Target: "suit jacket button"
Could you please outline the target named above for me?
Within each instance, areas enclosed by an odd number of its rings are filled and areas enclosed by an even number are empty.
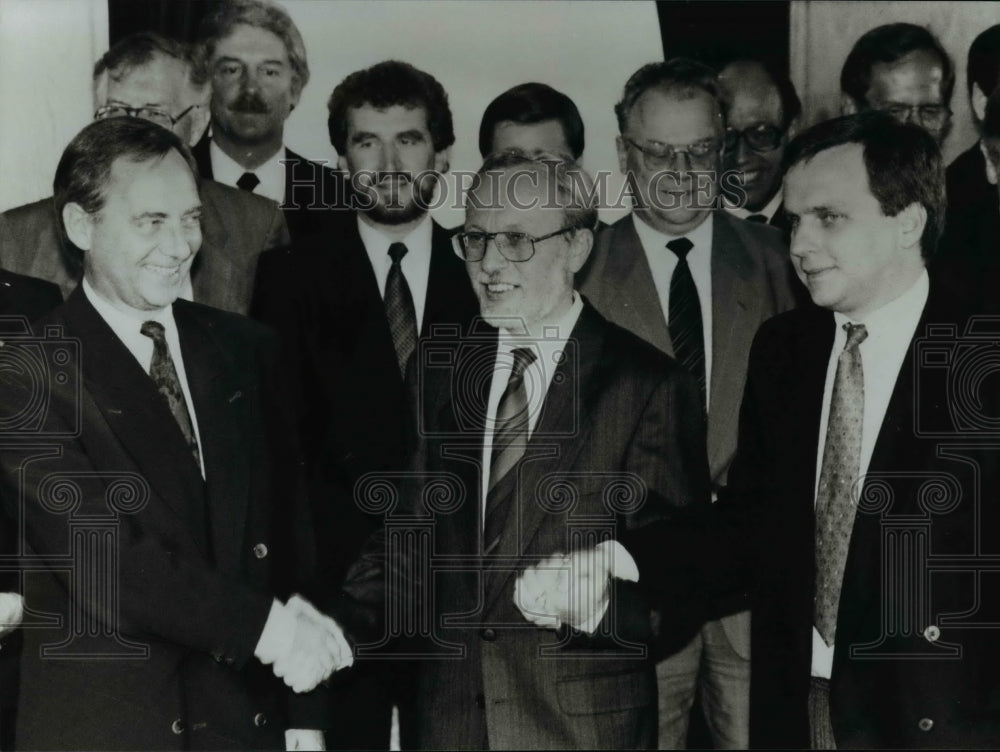
[[[486,628],[481,631],[481,638],[485,641],[492,642],[497,639],[497,635],[496,631],[492,628]]]
[[[933,728],[934,724],[934,720],[927,718],[923,718],[918,721],[918,726],[920,730],[925,732],[929,731]]]
[[[268,549],[266,545],[261,542],[253,546],[253,552],[254,556],[258,559],[262,559],[266,557],[268,553]]]
[[[267,716],[263,713],[256,713],[253,719],[253,722],[256,727],[263,727],[267,725],[268,721]]]
[[[184,724],[181,719],[177,719],[172,722],[171,727],[172,734],[179,735],[183,734],[184,730]]]
[[[935,625],[930,625],[924,630],[923,635],[927,641],[932,643],[937,641],[940,636],[940,629]]]

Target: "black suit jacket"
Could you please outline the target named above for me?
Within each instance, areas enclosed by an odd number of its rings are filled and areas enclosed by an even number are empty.
[[[284,748],[285,688],[252,656],[275,594],[288,593],[294,568],[289,524],[296,511],[295,459],[288,450],[288,421],[275,399],[276,342],[265,329],[241,317],[180,300],[173,307],[200,434],[204,481],[171,413],[148,375],[78,289],[65,304],[35,324],[44,341],[40,347],[9,341],[3,349],[14,364],[36,351],[49,370],[6,368],[0,387],[0,410],[25,418],[7,434],[0,460],[0,492],[7,512],[23,521],[27,545],[22,555],[27,609],[18,731],[20,749]],[[48,398],[34,412],[18,413],[38,393]]]
[[[954,159],[946,170],[946,186],[948,205],[946,217],[946,225],[953,225],[962,221],[967,210],[991,199],[995,204],[997,188],[989,183],[987,178],[985,158],[978,142]]]
[[[358,495],[370,503],[384,498],[382,485],[399,481],[398,504],[387,509],[387,526],[371,540],[349,575],[342,599],[333,607],[356,641],[376,643],[408,631],[392,614],[407,613],[430,633],[417,694],[418,747],[429,749],[481,748],[485,741],[494,749],[569,748],[624,749],[656,746],[656,685],[652,659],[650,609],[668,599],[672,607],[662,629],[680,629],[692,585],[690,559],[700,552],[698,539],[685,524],[708,504],[709,492],[703,421],[693,380],[669,357],[604,318],[586,304],[553,377],[524,456],[494,490],[506,517],[498,543],[486,552],[480,539],[481,463],[489,385],[497,347],[495,329],[470,338],[437,338],[427,341],[428,387],[439,377],[448,384],[426,429],[407,478],[366,477]],[[639,583],[614,582],[611,605],[594,636],[538,629],[528,623],[514,605],[514,584],[521,569],[557,552],[589,547],[609,537],[621,542],[638,563]],[[404,583],[403,592],[386,588],[388,583]]]
[[[381,515],[362,512],[354,501],[353,485],[364,473],[401,470],[414,442],[414,386],[421,369],[412,368],[408,385],[401,376],[378,282],[358,230],[356,213],[330,213],[324,216],[323,231],[298,244],[295,253],[273,252],[261,256],[252,315],[278,330],[285,350],[284,362],[289,366],[300,425],[301,442],[311,485],[322,582],[340,582],[368,534],[381,523]],[[464,264],[453,252],[449,232],[435,223],[432,232],[432,248],[421,334],[424,338],[439,327],[464,330],[479,310]]]
[[[1000,511],[996,504],[1000,455],[986,433],[962,416],[963,409],[996,416],[998,383],[988,380],[977,393],[984,402],[977,409],[951,385],[967,379],[989,359],[989,340],[967,335],[964,312],[935,284],[897,380],[859,496],[840,600],[830,698],[832,722],[838,747],[887,748],[995,746],[1000,736],[1000,677],[995,669],[999,655],[997,572],[978,574],[1000,550]],[[763,325],[751,352],[748,381],[742,408],[738,452],[729,474],[729,486],[713,509],[730,536],[719,550],[743,552],[744,558],[724,560],[727,577],[746,572],[752,603],[751,746],[758,748],[809,748],[808,696],[810,683],[815,576],[814,498],[822,396],[835,328],[832,312],[808,307],[781,315]]]
[[[342,211],[348,204],[347,184],[342,171],[332,169],[323,164],[308,160],[285,147],[286,185],[283,204],[279,205],[284,215],[292,240],[297,243],[307,235],[316,235],[324,225],[323,214],[328,211]],[[193,147],[192,151],[202,177],[211,179],[213,175],[210,152],[210,138],[207,134]]]

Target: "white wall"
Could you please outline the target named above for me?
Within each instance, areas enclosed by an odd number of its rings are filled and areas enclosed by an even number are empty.
[[[108,48],[108,16],[106,0],[0,0],[0,161],[0,211],[50,194],[54,171],[65,145],[92,117],[91,73],[94,61]]]

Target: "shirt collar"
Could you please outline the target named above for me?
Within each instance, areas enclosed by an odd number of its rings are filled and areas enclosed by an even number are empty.
[[[88,300],[102,318],[112,329],[116,333],[138,331],[142,324],[147,321],[157,321],[165,326],[174,327],[174,322],[171,306],[152,311],[143,311],[131,308],[125,310],[114,305],[94,289],[85,275],[82,282],[83,291]]]
[[[633,221],[642,246],[646,249],[663,250],[668,242],[681,237],[689,239],[693,245],[691,253],[697,252],[703,249],[710,249],[712,244],[713,231],[712,227],[714,219],[710,212],[706,219],[694,229],[683,235],[671,235],[655,229],[644,221],[638,216],[634,216]]]
[[[285,149],[281,148],[267,161],[251,171],[247,170],[221,149],[214,140],[210,140],[209,145],[213,180],[234,187],[245,172],[254,172],[260,182],[253,192],[283,204],[286,185],[285,168],[281,161],[287,158]]]
[[[407,258],[429,259],[431,253],[433,225],[429,215],[425,214],[422,220],[403,238],[398,240],[390,237],[363,220],[359,213],[357,217],[357,223],[362,242],[374,264],[378,258],[385,263],[390,245],[397,242],[402,243],[407,247]]]
[[[558,321],[544,326],[541,338],[536,340],[528,338],[523,334],[516,332],[511,332],[503,328],[499,328],[499,341],[501,350],[510,351],[525,344],[526,338],[533,342],[544,343],[554,343],[557,349],[561,349],[569,337],[583,309],[583,299],[574,289],[571,306]]]
[[[915,283],[905,292],[880,308],[865,315],[861,321],[853,321],[841,312],[833,312],[839,333],[845,324],[864,324],[869,338],[893,337],[896,333],[910,339],[927,301],[929,290],[929,277],[925,268]]]
[[[739,218],[744,219],[752,215],[760,214],[764,216],[768,223],[771,222],[778,208],[781,204],[783,200],[783,188],[780,188],[764,208],[759,211],[751,211],[742,206],[727,208],[730,213]]]

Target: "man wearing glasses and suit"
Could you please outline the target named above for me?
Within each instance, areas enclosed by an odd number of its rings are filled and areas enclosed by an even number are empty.
[[[372,538],[348,575],[344,592],[333,612],[356,644],[382,638],[371,617],[398,602],[387,586],[400,582],[414,589],[417,602],[401,612],[424,618],[433,653],[420,662],[416,746],[423,749],[654,749],[657,711],[650,608],[667,603],[663,632],[680,632],[680,620],[701,617],[689,603],[695,589],[687,566],[699,547],[691,524],[707,509],[709,494],[701,410],[696,383],[675,361],[601,316],[574,289],[574,276],[589,256],[596,216],[591,180],[567,157],[513,153],[492,154],[480,170],[470,192],[465,228],[454,239],[486,323],[469,337],[434,337],[424,342],[424,409],[419,450],[397,497],[407,520],[431,525],[429,546],[409,556],[386,555],[387,530]],[[369,489],[374,496],[390,478],[375,478]]]
[[[701,405],[708,417],[707,449],[713,490],[723,485],[736,447],[737,417],[746,373],[747,353],[760,323],[793,305],[792,271],[779,230],[735,218],[719,207],[718,181],[725,130],[718,84],[714,72],[699,63],[681,58],[643,66],[629,79],[616,109],[620,132],[617,142],[620,168],[630,181],[635,204],[633,212],[598,235],[592,261],[584,271],[580,290],[605,316],[676,358],[692,372],[700,386]],[[679,652],[659,662],[660,748],[684,748],[689,714],[699,682],[709,729],[718,748],[745,748],[748,740],[749,618],[745,603],[714,603],[704,628]]]

